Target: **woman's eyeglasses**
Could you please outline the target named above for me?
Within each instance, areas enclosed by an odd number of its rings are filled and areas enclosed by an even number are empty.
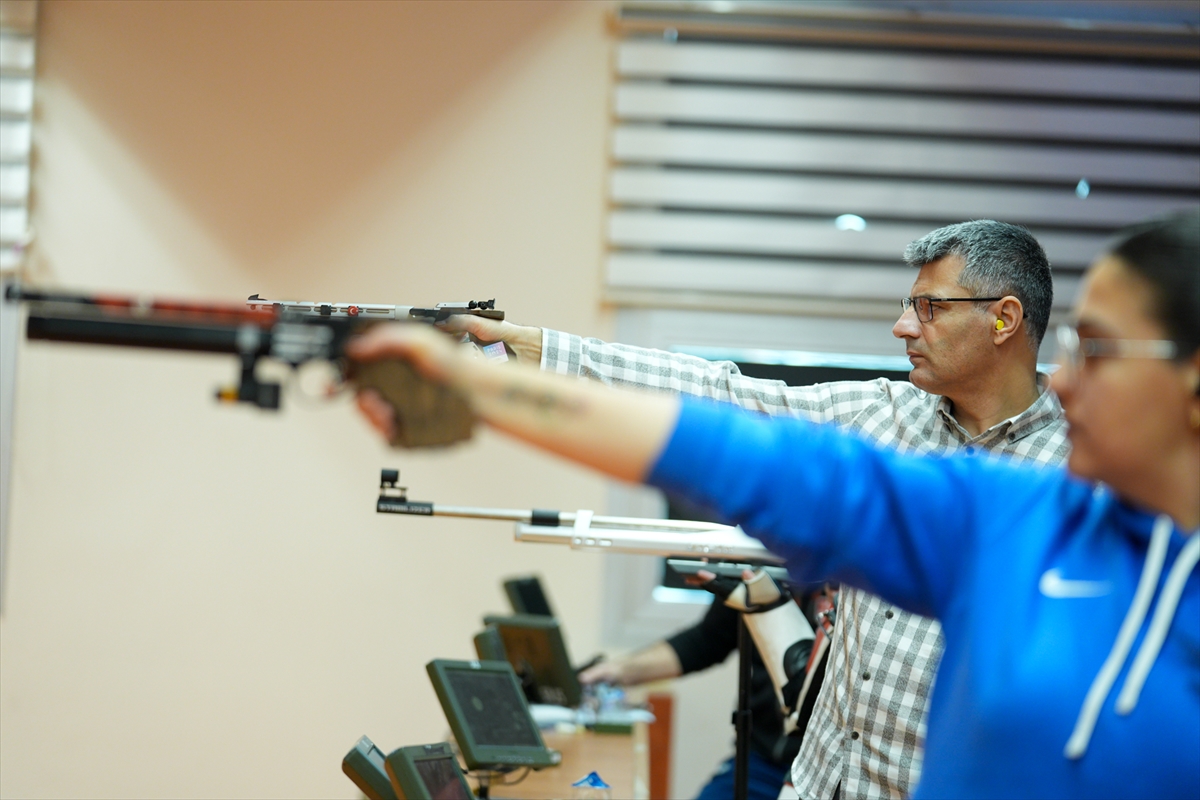
[[[1166,340],[1127,339],[1105,338],[1081,338],[1074,325],[1063,325],[1057,326],[1058,362],[1064,371],[1064,376],[1072,386],[1089,358],[1114,358],[1127,359],[1132,358],[1170,360],[1176,358],[1179,349],[1174,342]]]

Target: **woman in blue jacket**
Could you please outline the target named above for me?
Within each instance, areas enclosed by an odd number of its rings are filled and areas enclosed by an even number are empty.
[[[481,418],[503,431],[623,479],[645,481],[715,507],[784,558],[798,580],[843,580],[942,622],[946,646],[930,706],[925,765],[915,797],[1200,797],[1200,445],[1200,214],[1199,210],[1126,230],[1086,275],[1074,325],[1059,329],[1063,365],[1053,380],[1070,424],[1070,470],[1020,468],[985,458],[914,458],[887,452],[829,427],[760,417],[718,404],[623,391],[468,359],[437,336],[396,326],[376,329],[355,345],[355,358],[404,357],[431,378],[460,388]],[[359,407],[388,436],[393,412],[377,396],[363,395]],[[983,301],[975,308],[981,326],[1002,324]]]

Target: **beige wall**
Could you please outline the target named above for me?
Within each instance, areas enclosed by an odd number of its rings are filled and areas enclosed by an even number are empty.
[[[514,544],[509,524],[379,517],[372,511],[379,467],[398,466],[414,498],[456,504],[600,508],[601,480],[488,433],[446,454],[389,452],[345,405],[311,410],[291,398],[281,415],[213,405],[211,391],[235,373],[231,359],[32,343],[20,351],[12,512],[0,649],[0,794],[6,797],[353,797],[357,792],[339,771],[340,756],[365,732],[385,747],[441,739],[446,724],[422,668],[433,657],[468,657],[481,613],[506,608],[498,580],[526,570],[543,574],[580,660],[599,650],[601,560],[555,548]],[[248,296],[411,303],[493,297],[512,317],[602,336],[609,328],[598,302],[610,50],[603,3],[103,3],[44,1],[40,9],[34,278],[62,286],[236,299]]]

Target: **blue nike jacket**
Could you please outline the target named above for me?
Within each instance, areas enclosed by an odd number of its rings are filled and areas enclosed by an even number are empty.
[[[730,406],[684,399],[676,427],[647,482],[712,507],[784,558],[797,580],[838,580],[859,586],[915,613],[936,617],[943,625],[945,649],[930,705],[925,761],[915,798],[1199,798],[1200,785],[1200,537],[1059,470],[1022,468],[978,457],[910,457],[889,452],[828,426],[754,416]]]

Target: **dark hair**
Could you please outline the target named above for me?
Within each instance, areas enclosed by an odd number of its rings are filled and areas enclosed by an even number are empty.
[[[1014,296],[1021,301],[1030,330],[1032,348],[1036,351],[1047,329],[1053,297],[1053,288],[1049,262],[1042,247],[1028,230],[1019,226],[992,220],[975,220],[939,228],[912,242],[905,248],[904,259],[909,266],[919,267],[950,255],[962,256],[965,265],[958,280],[960,285],[979,296]]]
[[[1190,356],[1200,345],[1200,206],[1121,229],[1107,251],[1120,259],[1132,272],[1142,278],[1151,289],[1152,305],[1151,312],[1182,350],[1181,356]]]

